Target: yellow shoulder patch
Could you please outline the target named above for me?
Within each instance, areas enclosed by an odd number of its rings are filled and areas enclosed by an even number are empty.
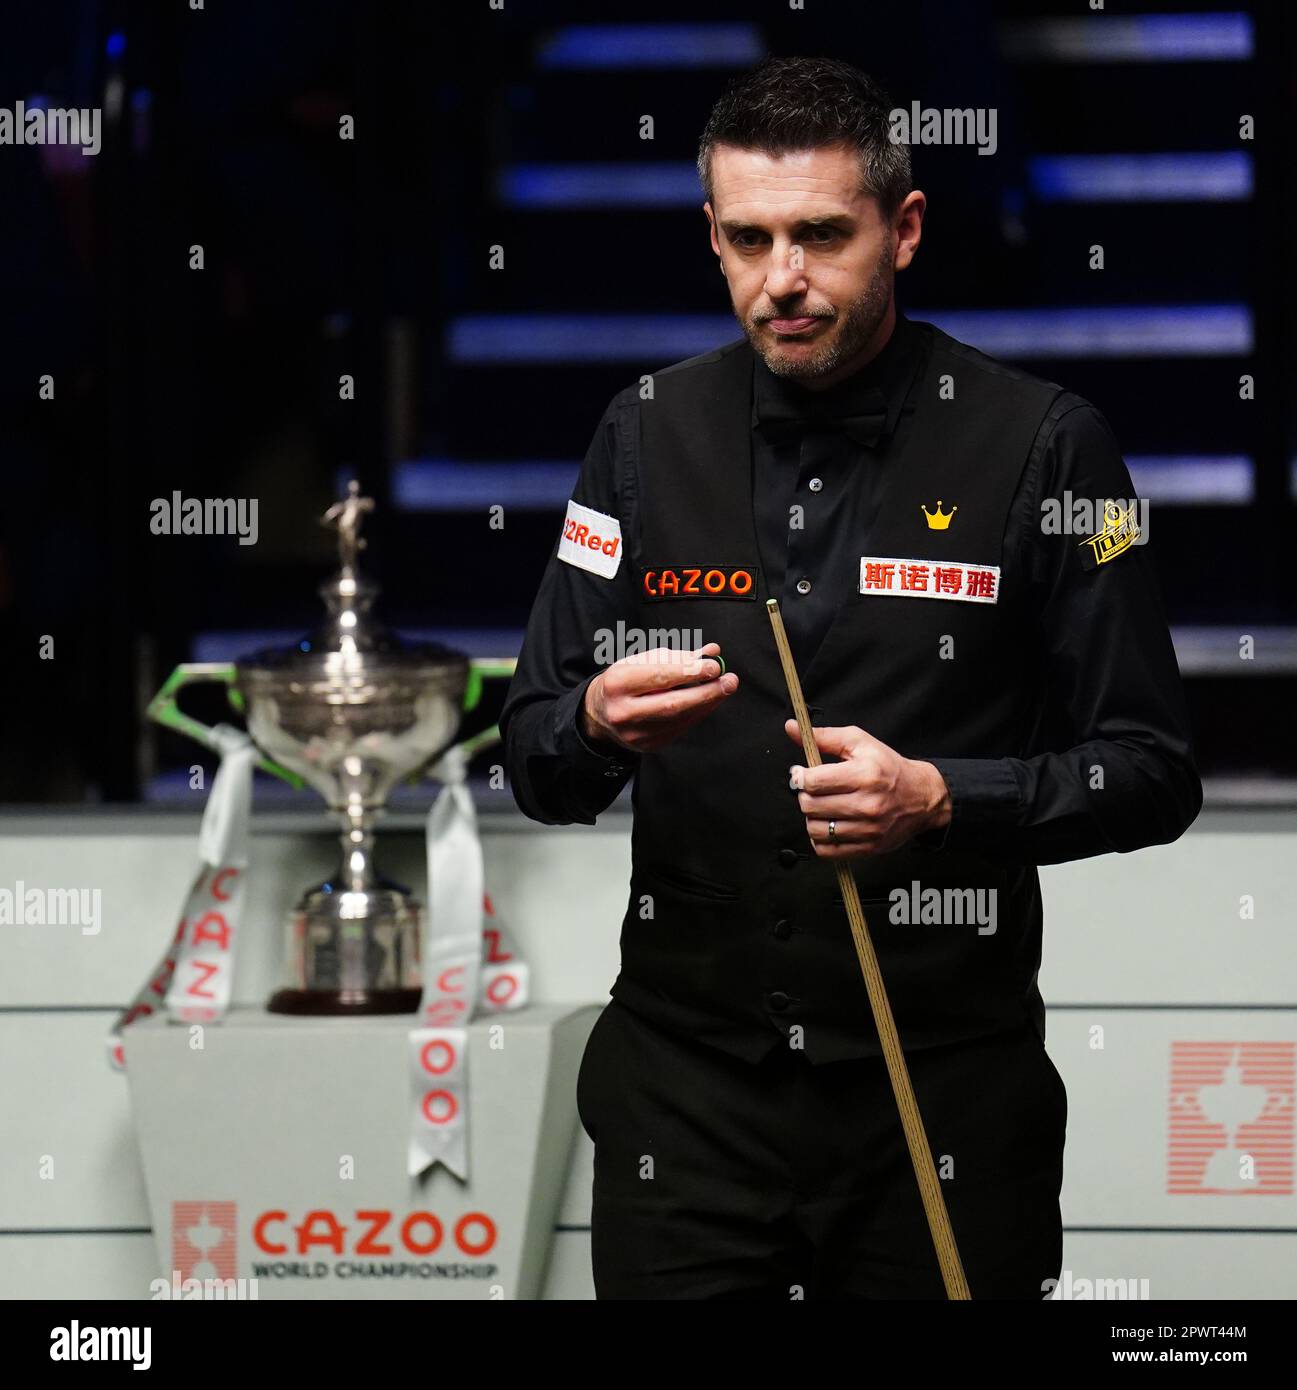
[[[1115,558],[1131,547],[1141,534],[1135,515],[1134,503],[1124,508],[1116,502],[1109,501],[1105,506],[1103,528],[1094,535],[1085,539],[1079,547],[1083,569],[1093,569]]]

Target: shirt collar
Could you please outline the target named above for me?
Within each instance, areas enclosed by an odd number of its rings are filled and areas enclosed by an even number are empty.
[[[867,399],[875,389],[881,390],[887,401],[887,417],[884,435],[893,433],[920,358],[923,338],[917,326],[898,309],[893,332],[880,352],[855,373],[823,391],[813,391],[791,380],[772,373],[758,353],[754,353],[752,424],[755,429],[758,421],[758,402],[781,398],[811,418],[822,412],[833,414],[851,414],[865,408]]]

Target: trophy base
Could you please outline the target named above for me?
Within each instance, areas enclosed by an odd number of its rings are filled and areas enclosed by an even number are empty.
[[[269,1012],[301,1016],[327,1016],[372,1015],[416,1013],[422,992],[416,988],[387,988],[368,990],[311,990],[285,987],[276,992],[267,1003]]]
[[[289,918],[287,983],[266,1004],[269,1012],[302,1016],[392,1015],[417,1013],[422,992],[419,962],[419,907],[408,891],[382,878],[363,887],[348,886],[345,880],[320,885],[306,893]]]

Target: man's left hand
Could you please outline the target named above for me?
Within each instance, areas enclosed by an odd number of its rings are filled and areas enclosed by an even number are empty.
[[[951,812],[950,794],[943,777],[934,764],[907,759],[860,727],[814,727],[812,732],[821,756],[841,759],[812,768],[799,763],[790,767],[790,786],[798,790],[798,799],[816,855],[827,859],[892,852],[918,833],[947,826]],[[788,719],[784,728],[799,748],[802,742],[796,720]],[[834,821],[834,837],[829,839],[829,822]]]

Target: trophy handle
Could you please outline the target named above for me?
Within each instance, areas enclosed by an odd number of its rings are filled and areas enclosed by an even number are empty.
[[[512,677],[516,669],[517,658],[470,658],[469,676],[463,706],[465,713],[473,710],[480,701],[484,679]],[[469,759],[482,749],[500,741],[499,725],[492,725],[458,745]]]
[[[516,671],[517,658],[470,658],[469,675],[463,706],[465,713],[473,710],[480,701],[484,679],[495,677],[511,677]]]
[[[243,699],[235,684],[237,673],[234,663],[183,663],[177,666],[148,705],[146,713],[149,718],[162,725],[190,737],[209,749],[216,750],[211,728],[180,710],[176,696],[187,685],[216,682],[225,685],[228,702],[238,713],[243,714]],[[268,758],[260,757],[256,766],[301,790],[307,785],[300,777]]]
[[[244,713],[242,697],[236,686],[237,672],[234,663],[180,663],[147,706],[146,714],[152,720],[189,737],[210,749],[215,749],[211,728],[179,709],[177,693],[186,686],[213,682],[225,685],[229,704],[240,714]],[[511,677],[516,669],[516,658],[470,658],[469,675],[463,702],[463,710],[468,713],[480,703],[484,679]],[[493,725],[460,744],[467,757],[471,758],[482,749],[500,740],[499,725]],[[307,785],[300,777],[268,758],[260,757],[257,766],[300,790]],[[415,772],[410,780],[417,780],[420,774]]]

